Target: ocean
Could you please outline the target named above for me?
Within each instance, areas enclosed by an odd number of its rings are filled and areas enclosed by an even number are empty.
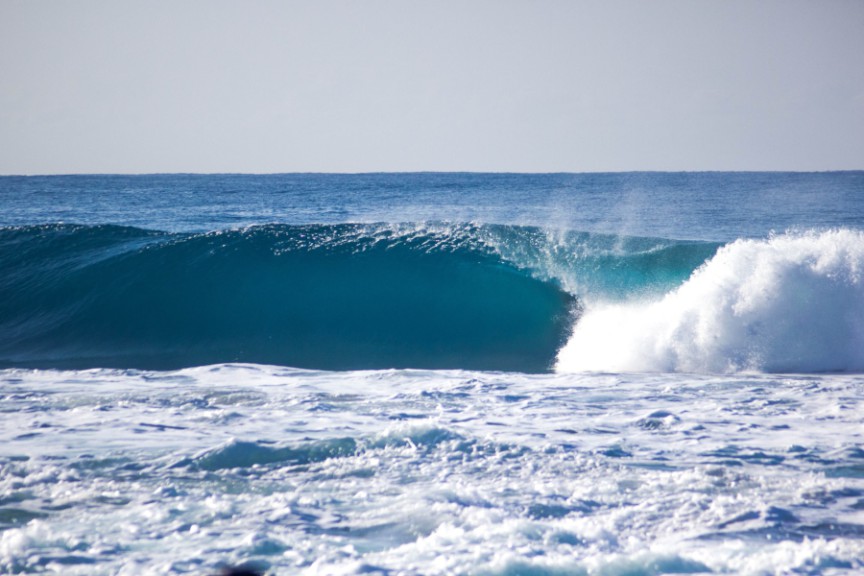
[[[218,574],[241,569],[260,574],[496,575],[857,574],[864,572],[864,172],[788,173],[97,175],[0,178],[0,574]]]

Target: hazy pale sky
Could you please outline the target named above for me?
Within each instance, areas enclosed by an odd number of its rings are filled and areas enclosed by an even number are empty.
[[[236,0],[0,0],[0,174],[144,172],[591,171],[652,170],[827,170],[864,168],[864,1],[860,0]]]

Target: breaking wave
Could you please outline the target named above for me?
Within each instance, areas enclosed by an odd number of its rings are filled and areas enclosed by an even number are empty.
[[[845,229],[782,234],[761,240],[743,239],[727,244],[595,234],[506,225],[417,223],[409,224],[271,225],[203,233],[172,233],[117,226],[48,225],[0,229],[0,367],[73,368],[102,367],[168,369],[227,362],[246,362],[318,369],[445,368],[525,371],[661,371],[725,372],[747,370],[781,372],[864,371],[864,232]]]
[[[588,307],[559,356],[556,368],[560,371],[650,371],[731,372],[735,371],[798,372],[864,371],[864,231],[840,230],[782,234],[763,240],[738,240],[723,247],[680,286],[661,298],[611,303],[596,303]]]

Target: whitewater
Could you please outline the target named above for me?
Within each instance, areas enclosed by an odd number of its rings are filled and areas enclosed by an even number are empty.
[[[0,573],[117,574],[217,574],[234,567],[260,574],[456,574],[501,575],[858,574],[864,566],[864,172],[782,173],[199,175],[0,177]]]

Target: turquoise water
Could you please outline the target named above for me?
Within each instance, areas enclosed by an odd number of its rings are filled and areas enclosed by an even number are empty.
[[[0,229],[0,267],[9,271],[0,282],[0,365],[72,368],[109,367],[167,369],[225,362],[254,362],[320,369],[410,368],[453,368],[539,372],[550,370],[590,292],[620,299],[645,291],[661,292],[674,287],[717,250],[718,244],[580,233],[549,234],[540,228],[498,225],[424,223],[412,224],[265,225],[203,233],[170,233],[109,225],[42,225]]]
[[[0,177],[0,572],[83,574],[213,574],[230,565],[273,574],[854,574],[864,569],[864,411],[864,172],[846,173],[211,175]]]

